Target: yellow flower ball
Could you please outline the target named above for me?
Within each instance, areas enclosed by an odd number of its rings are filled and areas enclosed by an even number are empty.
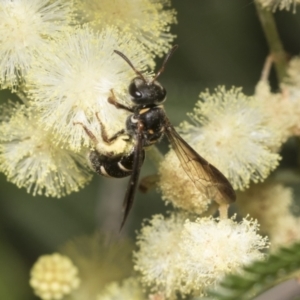
[[[44,300],[51,300],[53,299],[58,300],[69,294],[79,286],[80,280],[78,276],[78,272],[77,268],[68,257],[60,255],[59,253],[55,253],[51,255],[42,255],[34,265],[31,271],[30,285],[34,290],[35,294]]]

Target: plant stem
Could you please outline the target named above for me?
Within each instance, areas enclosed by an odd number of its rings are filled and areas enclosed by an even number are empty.
[[[223,220],[228,219],[228,214],[229,204],[225,203],[227,204],[221,204],[219,207],[219,211],[220,219]]]
[[[281,82],[285,75],[286,71],[287,61],[285,52],[279,36],[274,18],[273,13],[263,8],[260,3],[256,0],[254,1],[256,8],[257,12],[265,35],[269,46],[270,54],[272,56],[275,66],[278,81]]]

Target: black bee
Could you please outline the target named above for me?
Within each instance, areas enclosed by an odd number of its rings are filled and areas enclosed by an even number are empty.
[[[114,52],[123,58],[135,72],[138,75],[130,82],[128,90],[133,104],[131,108],[118,103],[112,89],[112,96],[107,100],[118,109],[123,109],[131,113],[128,117],[126,123],[126,129],[116,133],[113,137],[109,138],[103,125],[98,117],[101,126],[102,140],[108,144],[121,141],[128,145],[132,148],[124,156],[124,151],[119,154],[108,155],[107,153],[103,155],[101,149],[90,152],[90,159],[93,169],[98,173],[105,176],[114,177],[120,177],[131,176],[123,203],[124,209],[124,214],[121,226],[121,230],[125,223],[133,203],[134,197],[138,183],[139,176],[145,155],[144,148],[151,146],[160,140],[165,133],[180,161],[181,165],[186,173],[198,189],[200,191],[206,194],[217,202],[228,203],[235,201],[236,195],[231,185],[224,175],[216,168],[199,155],[188,143],[184,141],[171,124],[165,113],[162,103],[166,100],[166,89],[156,80],[164,70],[166,63],[178,47],[176,44],[166,56],[160,69],[151,81],[145,78],[141,72],[136,69],[128,58],[122,52],[115,50]],[[96,145],[98,140],[85,126],[81,124]]]

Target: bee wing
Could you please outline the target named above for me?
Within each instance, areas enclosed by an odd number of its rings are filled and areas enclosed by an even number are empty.
[[[141,133],[142,131],[142,127],[141,123],[139,127],[139,132],[136,137],[136,143],[134,147],[134,155],[132,173],[128,184],[127,189],[123,203],[123,207],[124,213],[122,222],[120,228],[120,232],[123,227],[125,223],[129,213],[132,207],[136,190],[137,189],[140,172],[144,159],[145,156],[143,148],[143,137]]]
[[[166,119],[166,124],[165,133],[169,140],[181,164],[181,166],[200,192],[204,193],[213,200],[219,203],[230,203],[235,202],[236,196],[232,186],[225,176],[215,167],[208,162],[195,151],[176,131],[167,118]]]

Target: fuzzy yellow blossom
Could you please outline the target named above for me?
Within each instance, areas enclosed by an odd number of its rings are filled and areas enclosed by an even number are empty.
[[[252,217],[258,220],[261,226],[261,231],[270,237],[272,251],[282,246],[285,246],[294,242],[300,239],[299,226],[300,222],[299,218],[295,217],[292,212],[293,204],[293,196],[292,189],[281,184],[272,182],[267,182],[261,184],[253,185],[246,191],[242,193],[239,193],[237,203],[239,211],[244,215],[248,214]]]
[[[300,241],[300,234],[299,230],[300,226],[300,218],[295,216],[291,214],[285,214],[279,219],[278,220],[277,228],[272,232],[270,233],[271,249],[272,252],[276,252],[279,248],[286,247]]]
[[[179,249],[181,232],[183,228],[185,219],[184,215],[172,215],[168,218],[164,218],[161,214],[153,216],[148,225],[144,224],[137,238],[138,251],[134,252],[134,269],[140,273],[142,284],[150,286],[152,292],[160,292],[168,299],[175,299],[176,292],[181,290],[184,287],[181,276],[181,266],[185,258],[180,255]]]
[[[105,287],[103,292],[98,295],[97,300],[147,300],[146,296],[144,294],[141,286],[137,279],[133,277],[129,277],[131,278],[126,279],[120,284],[116,282],[114,282]]]
[[[238,208],[241,214],[245,216],[249,214],[253,218],[257,219],[261,227],[261,231],[265,234],[268,234],[273,231],[277,226],[278,219],[283,215],[290,214],[291,206],[293,202],[293,198],[292,189],[288,187],[284,187],[282,184],[270,182],[267,182],[259,184],[251,185],[249,189],[239,194],[237,201]]]
[[[44,47],[49,43],[49,38],[53,38],[59,32],[65,31],[71,19],[73,1],[51,0],[1,0],[0,5],[0,84],[5,87],[15,87],[27,72],[35,58],[42,54]]]
[[[141,45],[135,43],[131,39],[130,34],[119,32],[116,28],[108,27],[99,33],[95,33],[87,27],[83,27],[67,33],[48,45],[50,51],[46,51],[44,56],[37,58],[28,77],[29,95],[33,101],[33,105],[37,110],[41,110],[41,122],[47,129],[51,128],[56,134],[58,140],[69,144],[72,149],[79,150],[83,144],[87,146],[90,145],[91,140],[79,123],[83,124],[97,136],[100,136],[100,128],[96,113],[105,126],[110,136],[124,128],[125,121],[128,113],[122,109],[118,109],[107,101],[114,94],[117,101],[126,105],[131,106],[127,91],[130,81],[136,76],[134,72],[122,58],[113,51],[120,50],[128,56],[137,69],[144,69],[142,63],[148,59]]]
[[[30,280],[30,284],[34,291],[36,295],[40,297],[43,300],[56,300],[63,299],[67,295],[78,288],[80,284],[80,280],[78,274],[78,270],[71,260],[68,257],[60,255],[59,253],[55,253],[51,255],[45,255],[41,256],[31,269]]]
[[[17,105],[10,108],[10,118],[0,124],[0,170],[7,175],[7,179],[15,184],[19,187],[25,187],[27,191],[35,195],[39,195],[43,194],[47,196],[60,197],[78,190],[90,181],[92,175],[87,165],[86,154],[74,153],[57,145],[53,144],[53,135],[42,128],[38,124],[36,111],[31,108],[24,105]]]
[[[160,178],[158,184],[159,188],[162,193],[162,199],[166,201],[166,203],[172,203],[176,207],[198,214],[200,214],[206,211],[211,201],[206,194],[198,190],[198,189],[194,184],[181,166],[179,161],[174,151],[170,151],[165,157],[160,166],[159,172]]]
[[[174,9],[170,9],[170,0],[113,0],[103,0],[100,2],[96,0],[76,0],[76,6],[79,17],[81,18],[81,22],[90,24],[95,29],[100,30],[107,26],[115,26],[124,32],[130,32],[137,41],[144,45],[155,55],[161,56],[164,53],[169,49],[175,36],[170,33],[170,26],[176,22],[176,13]]]
[[[263,237],[258,234],[259,226],[256,220],[244,218],[241,222],[237,222],[234,218],[230,219],[220,220],[210,218],[199,218],[194,222],[186,221],[181,237],[180,250],[181,255],[186,258],[185,262],[182,266],[182,279],[185,284],[185,291],[198,295],[205,294],[205,290],[220,281],[224,275],[238,271],[242,267],[249,264],[255,260],[263,259],[264,255],[261,251],[269,247],[267,237]]]
[[[280,157],[273,149],[277,149],[280,142],[280,135],[273,127],[269,125],[269,117],[260,106],[259,100],[253,97],[249,97],[243,94],[240,88],[233,88],[227,91],[224,87],[217,87],[212,95],[209,91],[200,94],[201,101],[197,102],[194,112],[189,115],[193,123],[184,122],[181,126],[181,131],[186,139],[200,155],[221,171],[228,179],[235,189],[246,189],[251,181],[256,182],[264,180],[269,174],[278,164]]]
[[[291,6],[293,8],[293,12],[296,12],[296,5],[300,3],[300,1],[298,0],[258,0],[258,1],[264,8],[271,9],[274,13],[277,9],[282,10],[290,10]]]
[[[288,67],[286,71],[286,76],[284,79],[283,83],[281,84],[283,88],[287,88],[289,92],[289,95],[291,99],[298,100],[300,97],[300,81],[299,83],[300,77],[300,57],[298,56],[297,56],[292,58],[289,62]]]
[[[283,107],[283,116],[287,114],[293,122],[290,132],[290,135],[300,135],[300,124],[299,120],[300,110],[300,82],[299,84],[300,76],[300,57],[295,57],[290,60],[283,83],[281,84],[282,96],[284,101],[285,107]]]
[[[183,296],[192,295],[204,295],[206,289],[217,283],[225,274],[234,272],[243,266],[249,264],[252,260],[261,259],[265,256],[260,251],[268,247],[268,240],[257,234],[258,226],[256,221],[244,219],[239,223],[234,219],[218,220],[211,217],[198,219],[194,221],[184,221],[184,216],[172,215],[167,219],[159,215],[153,217],[148,225],[144,225],[137,239],[138,250],[134,254],[135,269],[139,272],[143,284],[150,287],[152,291],[162,295],[167,299],[177,299],[176,295],[179,293]]]
[[[119,239],[113,240],[114,237],[98,232],[90,236],[82,236],[68,242],[60,249],[61,253],[68,256],[75,263],[78,268],[82,282],[79,288],[70,295],[70,300],[96,299],[98,294],[102,293],[106,286],[112,282],[120,281],[132,275],[132,262],[131,262],[133,246],[131,242],[125,239]]]
[[[265,113],[267,115],[268,125],[270,127],[279,134],[280,141],[279,146],[286,141],[289,137],[295,133],[297,126],[299,126],[298,117],[299,114],[297,112],[299,109],[295,101],[291,99],[288,99],[287,90],[282,93],[272,93],[270,86],[268,82],[263,80],[258,82],[255,89],[255,96],[260,103],[261,108]],[[276,148],[273,149],[276,150]]]

